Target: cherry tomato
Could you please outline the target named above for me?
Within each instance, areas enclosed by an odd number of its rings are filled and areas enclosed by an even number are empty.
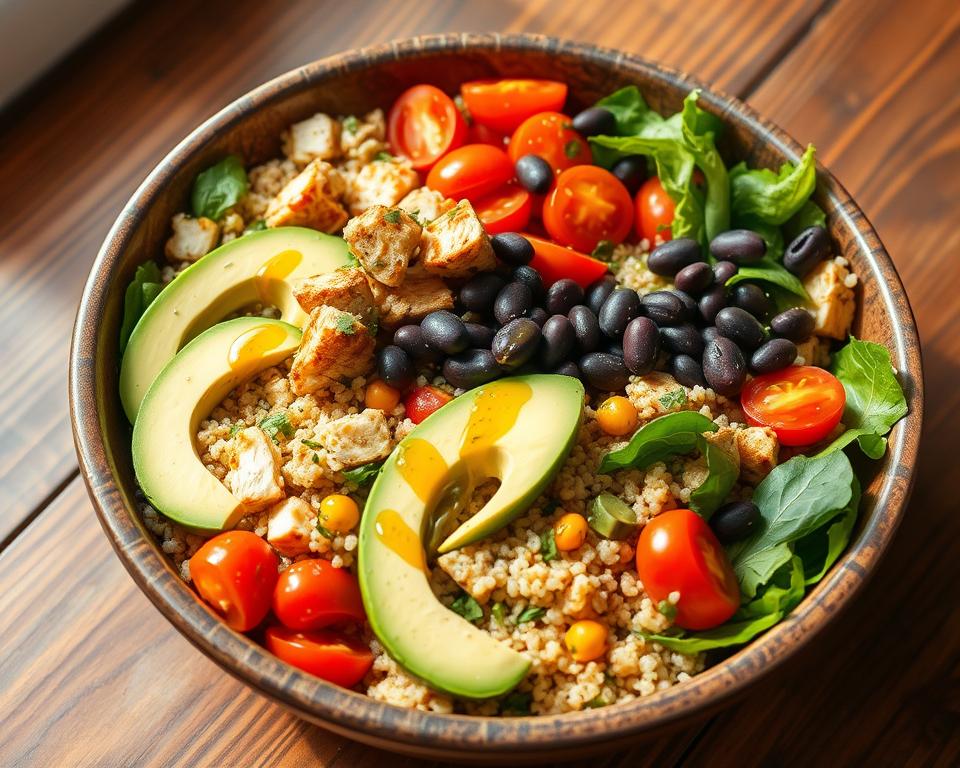
[[[814,444],[828,436],[840,421],[845,407],[845,391],[839,380],[826,370],[811,366],[791,366],[782,370],[754,378],[745,385],[741,394],[741,404],[749,423],[756,426],[766,426],[773,429],[781,443],[788,446],[805,446]]]
[[[425,386],[414,389],[405,400],[406,415],[415,424],[419,424],[434,412],[453,399],[453,396],[441,390],[431,386]]]
[[[564,278],[571,278],[585,288],[608,272],[607,264],[591,257],[536,236],[525,233],[523,234],[533,245],[535,253],[530,265],[540,272],[545,284],[549,286],[558,280]]]
[[[190,558],[189,565],[191,578],[199,594],[224,620],[233,629],[244,632],[256,627],[269,611],[274,588],[278,580],[279,559],[266,541],[250,531],[237,530],[222,533],[210,539]]]
[[[563,82],[529,79],[472,80],[461,85],[461,94],[471,116],[476,123],[489,127],[504,134],[509,134],[528,118],[540,112],[561,110],[566,99],[567,87]]]
[[[457,200],[465,198],[472,202],[486,196],[505,184],[513,177],[513,166],[505,151],[486,144],[472,144],[463,146],[448,153],[431,169],[427,177],[426,184],[429,188],[439,191],[445,196]]]
[[[521,156],[531,153],[541,156],[557,173],[576,165],[592,163],[592,155],[588,142],[572,128],[570,118],[558,112],[547,111],[537,114],[524,121],[512,135],[508,149],[509,158],[514,164]]]
[[[467,133],[466,122],[451,98],[434,86],[425,84],[414,86],[405,91],[393,104],[388,117],[388,140],[395,153],[409,158],[414,168],[418,170],[427,170],[445,153],[463,144]]]
[[[465,144],[487,144],[501,149],[505,149],[508,143],[508,137],[484,125],[474,123],[468,127]]]
[[[274,614],[286,627],[296,630],[312,630],[347,621],[363,622],[365,617],[357,579],[348,570],[336,568],[327,560],[315,558],[295,562],[280,575],[273,593],[272,605]]]
[[[658,235],[665,241],[672,240],[671,226],[674,218],[675,204],[656,176],[652,176],[644,182],[638,191],[635,198],[635,228],[638,237],[647,239],[652,245]]]
[[[596,166],[580,165],[564,171],[558,175],[554,189],[549,193],[543,208],[543,222],[552,238],[563,245],[568,245],[585,252],[592,252],[599,242],[605,240],[619,245],[630,231],[633,218],[633,204],[629,193],[626,188],[612,173]]]
[[[277,626],[266,629],[266,647],[280,659],[308,673],[343,687],[352,687],[361,681],[373,664],[373,654],[369,648],[355,639],[334,631],[324,630],[301,632]]]
[[[680,627],[693,630],[707,629],[720,625],[732,616],[740,605],[739,585],[728,556],[705,520],[689,509],[675,509],[656,515],[642,530],[637,543],[636,555],[637,571],[645,590],[654,602],[665,601],[672,592],[680,592],[675,623]]]
[[[489,234],[520,231],[526,227],[530,219],[532,206],[532,196],[517,183],[509,183],[492,193],[475,202],[474,207],[477,214]]]

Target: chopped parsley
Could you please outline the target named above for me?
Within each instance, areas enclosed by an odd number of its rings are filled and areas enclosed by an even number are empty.
[[[321,523],[321,518],[318,514],[316,525],[316,530],[325,538],[329,540],[333,540],[335,538],[336,534],[328,529]]]
[[[314,464],[319,464],[320,462],[319,457],[317,453],[313,453],[311,460]]]
[[[336,327],[338,331],[346,335],[353,335],[355,332],[355,323],[356,321],[353,315],[349,313],[343,313],[337,318]]]
[[[350,261],[349,266],[356,267],[361,266],[358,257],[350,250],[348,250],[348,257]]]
[[[659,601],[657,605],[657,610],[669,620],[673,620],[676,616],[677,610],[676,606],[668,600],[664,599]]]
[[[359,487],[369,483],[376,475],[384,463],[380,461],[378,462],[373,462],[344,471],[343,475],[345,479],[353,483]]]
[[[322,448],[321,444],[315,441],[304,438],[301,438],[300,442],[305,446],[312,449],[316,450]]]
[[[547,609],[537,606],[529,606],[521,612],[517,619],[518,624],[535,621],[545,615]]]
[[[231,426],[229,434],[231,438],[237,434],[240,431],[245,428],[245,424],[242,422],[237,422],[232,425]]]
[[[262,231],[267,229],[266,222],[262,219],[258,219],[244,229],[241,236],[244,236],[254,232]]]
[[[659,403],[666,409],[675,408],[680,408],[687,404],[687,396],[686,392],[683,388],[679,388],[666,393],[658,398]]]
[[[395,157],[390,153],[385,151],[381,151],[376,154],[374,159],[377,161],[388,162],[392,161]]]
[[[525,715],[531,714],[532,695],[530,692],[513,691],[502,699],[500,706],[500,714]]]
[[[276,442],[279,442],[277,435],[280,434],[288,438],[292,437],[295,431],[293,427],[290,423],[285,412],[281,412],[269,416],[263,419],[258,426],[270,437]]]
[[[586,703],[586,707],[592,709],[605,707],[616,703],[616,695],[610,689],[605,687],[600,692],[595,698]]]
[[[501,602],[495,602],[491,609],[491,614],[498,625],[502,627],[505,625],[506,615],[506,606]]]
[[[398,224],[400,220],[401,212],[399,209],[392,209],[387,212],[384,216],[384,220],[390,223],[394,224]]]
[[[549,562],[557,558],[558,554],[555,539],[555,533],[553,527],[551,527],[541,535],[540,540],[541,543],[540,552],[544,562]]]
[[[472,596],[463,591],[453,602],[450,607],[453,611],[461,616],[468,621],[474,622],[483,617],[483,611],[480,605]]]
[[[420,223],[419,214],[420,216],[420,209],[416,209],[408,214],[418,223]]]
[[[342,127],[347,133],[352,134],[356,133],[359,126],[359,122],[356,116],[350,115],[343,119],[342,123]]]
[[[610,261],[613,255],[614,245],[611,241],[605,240],[600,240],[597,244],[591,254],[592,257],[602,261]]]
[[[575,139],[566,143],[564,147],[564,153],[568,158],[573,159],[577,157],[581,149],[581,145],[580,141]]]

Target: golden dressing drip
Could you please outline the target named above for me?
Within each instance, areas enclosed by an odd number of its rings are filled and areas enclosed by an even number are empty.
[[[427,504],[446,477],[449,468],[443,457],[434,445],[423,439],[414,438],[405,441],[400,444],[396,466],[404,479],[421,501]]]
[[[284,280],[300,265],[304,255],[298,250],[288,249],[277,254],[265,262],[255,275],[255,286],[261,301],[266,304],[273,304],[275,300],[270,293],[273,283]]]
[[[375,522],[375,529],[378,537],[382,543],[416,569],[426,572],[425,556],[419,534],[412,529],[395,510],[385,509],[377,514]]]
[[[287,335],[284,329],[274,324],[266,324],[251,329],[238,336],[232,344],[228,352],[228,363],[231,369],[244,377],[253,373],[261,359],[281,345],[287,340]]]
[[[487,385],[477,396],[465,431],[460,453],[462,458],[470,454],[491,446],[506,434],[515,424],[521,408],[532,396],[532,388],[526,382],[514,380],[503,380]]]

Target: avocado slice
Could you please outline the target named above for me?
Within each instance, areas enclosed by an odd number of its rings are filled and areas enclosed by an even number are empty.
[[[381,469],[366,503],[359,534],[359,579],[365,608],[373,630],[390,655],[411,673],[437,689],[465,698],[489,698],[510,691],[525,675],[530,662],[442,605],[429,587],[426,566],[428,549],[446,552],[490,535],[522,513],[542,492],[566,458],[575,441],[581,420],[584,391],[580,381],[563,375],[530,375],[501,379],[467,392],[438,410],[403,439]],[[500,480],[500,487],[483,509],[450,535],[449,531],[476,486],[492,476]]]
[[[202,463],[195,447],[195,435],[200,422],[239,384],[294,354],[299,346],[301,333],[297,327],[281,321],[254,317],[243,317],[218,324],[202,333],[184,347],[161,371],[145,395],[133,430],[132,453],[136,476],[149,501],[166,516],[197,532],[216,532],[233,526],[246,511],[243,505]]]
[[[232,241],[211,252],[179,274],[151,303],[132,331],[122,360],[119,385],[122,404],[130,423],[134,422],[144,396],[155,378],[167,363],[188,341],[231,314],[259,301],[277,307],[284,321],[302,328],[307,318],[292,295],[291,285],[298,280],[333,270],[352,263],[346,243],[340,238],[304,228],[282,227],[253,233]]]

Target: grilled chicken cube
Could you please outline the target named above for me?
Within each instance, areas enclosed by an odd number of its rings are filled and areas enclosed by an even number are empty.
[[[219,240],[220,232],[218,224],[214,221],[205,217],[194,218],[186,214],[178,213],[172,217],[172,226],[173,234],[165,244],[165,256],[172,262],[195,262],[215,248]]]
[[[338,200],[343,191],[343,181],[338,172],[329,164],[321,160],[313,160],[300,173],[284,186],[280,193],[270,202],[265,215],[265,221],[268,227],[290,226],[302,226],[333,234],[340,230],[348,219],[348,214]]]
[[[816,322],[814,330],[815,335],[841,340],[846,339],[852,323],[856,305],[855,296],[853,288],[856,284],[856,277],[847,268],[845,258],[823,261],[803,279],[803,284],[814,306],[813,311]]]
[[[414,190],[407,194],[396,206],[415,216],[421,224],[427,224],[452,209],[455,205],[454,201],[445,197],[439,192],[424,186]]]
[[[454,309],[454,299],[452,291],[440,278],[409,274],[401,286],[391,288],[371,279],[370,285],[379,315],[379,321],[382,326],[391,328],[411,322],[418,322],[431,312],[442,309]]]
[[[341,127],[338,121],[323,113],[318,113],[312,117],[292,125],[282,136],[282,145],[283,153],[296,164],[301,167],[316,159],[331,160],[340,156],[340,139]]]
[[[419,177],[408,161],[393,159],[388,160],[376,160],[362,167],[356,175],[351,178],[346,190],[346,199],[351,215],[356,216],[375,205],[394,206],[412,190],[419,186]]]
[[[348,415],[330,422],[317,434],[317,439],[327,451],[327,463],[334,471],[363,465],[386,457],[392,449],[390,433],[384,413],[377,409],[366,409],[360,413]]]
[[[344,228],[343,237],[368,274],[384,285],[396,287],[403,283],[409,263],[418,250],[421,236],[421,227],[409,213],[398,208],[391,208],[381,205],[375,205],[350,220]]]
[[[496,263],[491,244],[482,224],[469,201],[462,200],[453,208],[423,228],[420,261],[427,272],[448,278],[468,277],[479,272],[494,270]]]
[[[294,286],[293,293],[303,310],[308,313],[322,306],[327,305],[358,316],[368,328],[376,314],[373,295],[363,269],[351,266],[338,268],[336,270],[304,279]]]
[[[773,430],[766,427],[749,427],[737,430],[736,435],[736,446],[740,456],[741,477],[750,484],[755,485],[761,481],[778,465],[779,443]]]
[[[351,378],[368,373],[373,368],[375,341],[366,327],[356,315],[325,305],[312,311],[298,351],[294,358],[290,373],[291,386],[296,394],[302,395],[328,388],[334,381]]]
[[[294,557],[309,552],[311,533],[317,515],[310,505],[299,497],[291,496],[276,504],[269,510],[267,540],[278,552],[288,557]]]
[[[281,460],[279,449],[259,427],[248,427],[238,432],[233,439],[229,456],[229,470],[225,478],[225,483],[230,492],[242,502],[250,513],[259,511],[283,498],[284,494],[284,485],[280,470]]]

